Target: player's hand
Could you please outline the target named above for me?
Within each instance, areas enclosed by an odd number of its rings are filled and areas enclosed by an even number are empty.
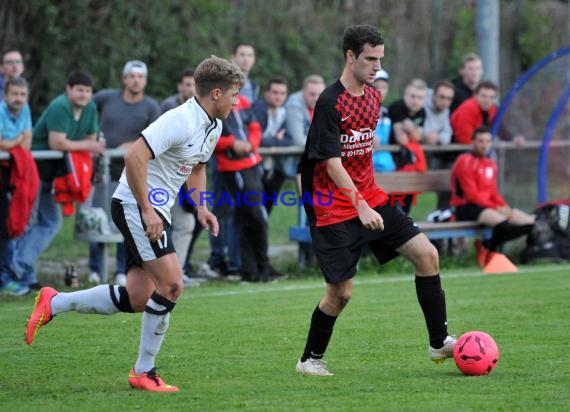
[[[375,230],[384,230],[384,225],[383,220],[380,214],[373,209],[366,205],[363,207],[359,208],[359,218],[364,227],[368,229]]]
[[[93,140],[89,142],[89,150],[93,153],[97,155],[101,155],[105,152],[106,144],[105,140],[101,140],[97,141]]]
[[[163,233],[163,221],[154,209],[148,209],[142,211],[142,218],[144,223],[146,227],[146,235],[150,241],[154,242],[158,240],[162,237]]]
[[[205,230],[209,229],[211,234],[214,236],[218,236],[219,230],[219,224],[216,216],[212,213],[205,207],[201,207],[203,208],[198,208],[198,220],[199,222]]]
[[[236,154],[241,155],[246,155],[250,153],[252,149],[252,145],[247,141],[237,140],[235,140],[232,146],[232,149]]]
[[[525,146],[526,139],[525,138],[523,135],[518,135],[513,138],[513,143],[515,144],[516,148],[520,148],[519,149]]]
[[[433,131],[425,135],[423,143],[428,144],[437,144],[439,139],[439,136],[437,132]]]

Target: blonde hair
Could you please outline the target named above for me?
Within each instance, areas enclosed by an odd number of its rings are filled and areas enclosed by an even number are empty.
[[[225,92],[234,85],[238,85],[240,89],[245,84],[245,76],[241,69],[236,65],[222,58],[213,55],[202,61],[197,67],[194,73],[197,93],[200,96],[205,96],[212,90],[218,88]]]
[[[317,74],[311,74],[304,78],[302,88],[303,86],[303,89],[310,84],[325,84],[323,77]]]

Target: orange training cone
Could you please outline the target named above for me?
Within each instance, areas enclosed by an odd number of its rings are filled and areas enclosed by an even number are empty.
[[[492,274],[493,273],[513,273],[518,272],[517,266],[512,263],[504,254],[491,252],[486,264],[483,270],[484,273]]]

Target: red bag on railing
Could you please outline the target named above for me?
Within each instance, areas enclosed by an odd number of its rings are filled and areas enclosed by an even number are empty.
[[[400,156],[400,160],[398,166],[397,171],[410,172],[425,172],[427,169],[427,164],[425,154],[421,144],[414,142],[409,142],[401,147]]]
[[[29,222],[30,215],[39,190],[39,176],[36,164],[29,150],[24,149],[20,145],[8,150],[11,156],[10,165],[10,187],[11,197],[8,216],[6,223],[6,230],[10,238],[18,237],[22,235]]]

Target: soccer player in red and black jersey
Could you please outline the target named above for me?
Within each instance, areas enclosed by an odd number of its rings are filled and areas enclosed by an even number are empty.
[[[300,167],[304,197],[313,199],[304,204],[311,226],[311,234],[317,259],[326,280],[326,292],[313,313],[305,349],[296,367],[298,372],[310,375],[331,376],[322,359],[332,334],[335,322],[351,297],[353,279],[362,250],[366,244],[380,263],[386,263],[400,253],[415,265],[417,297],[426,320],[429,337],[428,355],[433,361],[441,361],[452,356],[455,339],[447,334],[445,295],[440,285],[438,252],[412,221],[398,208],[387,203],[387,194],[375,184],[372,160],[374,135],[382,100],[380,93],[371,86],[377,71],[381,69],[381,60],[384,55],[384,40],[375,27],[365,25],[347,27],[343,40],[344,68],[340,79],[325,90],[318,99]]]

